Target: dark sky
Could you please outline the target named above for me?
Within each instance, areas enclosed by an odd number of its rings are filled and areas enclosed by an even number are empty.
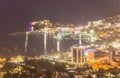
[[[119,14],[120,12],[120,0],[0,0],[0,36],[3,37],[7,34],[9,33],[16,32],[24,31],[28,30],[28,24],[29,22],[34,20],[49,19],[53,22],[67,23],[80,24],[87,24],[88,21],[92,20],[96,20],[101,19],[106,16],[108,16],[114,14]]]

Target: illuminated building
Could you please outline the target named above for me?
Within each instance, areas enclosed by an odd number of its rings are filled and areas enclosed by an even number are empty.
[[[109,51],[109,60],[112,61],[114,60],[115,52],[113,51]]]
[[[94,52],[89,52],[87,56],[87,60],[89,61],[93,61],[94,59]]]
[[[10,62],[16,63],[20,64],[18,63],[23,63],[24,61],[24,56],[19,55],[15,57],[11,57],[10,60]]]
[[[93,21],[89,21],[88,24],[88,26],[93,26]]]
[[[120,52],[118,51],[116,51],[115,54],[114,60],[118,62],[120,62]]]
[[[103,24],[102,20],[97,20],[99,21],[93,21],[93,24],[94,26],[103,25]]]
[[[79,64],[80,63],[82,63],[80,64],[85,63],[85,47],[78,46],[80,47],[73,47],[71,48],[72,56],[72,60],[73,62]]]
[[[120,62],[120,55],[116,55],[115,57],[115,61]]]

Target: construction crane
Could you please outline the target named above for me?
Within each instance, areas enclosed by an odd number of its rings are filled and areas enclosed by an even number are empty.
[[[25,52],[27,52],[28,42],[29,44],[28,39],[29,41],[29,35],[39,33],[43,33],[44,39],[44,45],[43,43],[44,47],[44,55],[48,54],[47,53],[47,39],[48,35],[51,35],[52,38],[57,40],[56,45],[57,43],[57,51],[60,52],[60,44],[61,40],[66,39],[72,39],[79,40],[79,42],[78,42],[81,47],[82,41],[82,39],[89,39],[92,43],[93,39],[93,35],[92,34],[94,33],[87,33],[82,31],[84,27],[77,27],[73,28],[67,27],[51,27],[52,24],[47,20],[43,20],[45,21],[38,21],[30,22],[29,25],[30,25],[29,27],[29,31],[24,32],[20,32],[12,33],[9,35],[14,35],[25,34]]]

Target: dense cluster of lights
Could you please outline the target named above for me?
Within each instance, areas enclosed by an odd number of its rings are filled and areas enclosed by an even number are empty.
[[[53,37],[53,38],[57,39],[58,42],[57,42],[58,48],[57,48],[58,51],[60,51],[60,49],[59,49],[59,41],[63,39],[66,39],[67,36],[69,36],[69,38],[78,39],[78,40],[85,39],[87,41],[87,40],[92,43],[91,44],[95,44],[95,45],[91,45],[94,46],[97,45],[100,46],[99,48],[99,50],[103,49],[103,46],[105,46],[104,48],[106,49],[108,49],[108,47],[110,47],[112,44],[113,48],[118,48],[120,44],[118,44],[120,42],[120,39],[119,39],[120,38],[120,35],[119,34],[120,34],[120,22],[116,22],[114,21],[114,23],[111,23],[112,21],[110,22],[108,18],[102,20],[98,20],[98,21],[91,21],[91,22],[88,22],[88,25],[85,26],[82,26],[82,25],[76,25],[76,26],[72,24],[64,25],[63,24],[55,23],[54,25],[53,23],[50,22],[49,20],[43,20],[43,21],[35,21],[30,23],[30,32],[27,33],[27,36],[28,36],[28,34],[33,32],[34,33],[34,32],[37,32],[38,33],[38,30],[40,33],[43,33],[45,37],[44,37],[44,41],[46,41],[48,34],[50,37]],[[98,68],[103,68],[106,69],[106,70],[113,67],[111,65],[106,65],[105,63],[102,62],[104,60],[108,59],[108,57],[104,57],[97,60],[96,61],[93,61],[90,63],[93,66],[94,70],[97,70]],[[118,66],[118,63],[115,63],[115,62],[110,62],[110,64],[112,64],[114,68],[114,66],[120,67]],[[53,57],[55,57],[55,59],[60,59],[60,55],[59,54],[58,55],[57,54],[54,56]],[[44,49],[46,49],[46,42],[44,42]],[[28,40],[28,37],[26,37],[26,40]],[[81,44],[81,42],[80,41],[78,43],[80,43]],[[27,47],[27,44],[26,44],[26,47]],[[103,46],[100,46],[100,45],[103,45]],[[63,62],[66,62],[66,61],[63,61]],[[102,48],[100,48],[100,47],[102,47]],[[92,54],[91,54],[92,57]],[[60,61],[62,61],[60,60]],[[110,19],[111,19],[111,18]],[[98,48],[97,48],[98,49]],[[48,58],[49,59],[49,58]]]

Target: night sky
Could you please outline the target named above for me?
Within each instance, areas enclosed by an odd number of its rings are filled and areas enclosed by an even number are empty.
[[[101,19],[107,16],[109,16],[115,14],[119,14],[120,12],[120,0],[0,0],[0,37],[1,35],[0,39],[5,39],[8,34],[11,33],[18,32],[22,32],[28,30],[29,22],[31,21],[45,19],[50,19],[52,23],[53,22],[59,22],[65,24],[69,23],[74,24],[87,24],[88,21]]]

